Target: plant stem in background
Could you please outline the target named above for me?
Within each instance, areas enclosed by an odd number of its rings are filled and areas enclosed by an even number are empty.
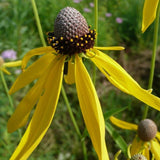
[[[45,45],[46,47],[46,43],[44,38],[42,29],[39,16],[38,13],[38,11],[36,5],[35,0],[31,0],[32,5],[34,13],[34,14],[36,20],[37,26],[41,40],[41,41],[44,47]]]
[[[95,46],[97,46],[98,38],[98,0],[94,0],[94,26],[96,30],[97,36],[95,40]],[[97,69],[95,65],[93,63],[93,75],[92,79],[95,86],[96,78],[96,71]]]
[[[80,137],[82,145],[83,152],[84,156],[84,160],[87,160],[87,152],[85,144],[85,142],[86,141],[82,140],[82,136],[79,129],[73,114],[71,107],[66,94],[65,90],[63,86],[63,83],[62,85],[62,94],[68,110],[72,121],[78,136]],[[34,11],[34,15],[36,20],[37,26],[39,33],[43,46],[47,46],[46,45],[42,29],[39,17],[38,12],[36,5],[35,0],[31,0],[33,9]]]
[[[149,80],[148,89],[152,89],[154,75],[155,65],[156,55],[157,45],[158,35],[159,19],[160,8],[160,4],[159,3],[157,10],[156,18],[155,20],[154,29],[153,42],[153,46],[152,55],[151,62],[150,73]],[[149,108],[149,106],[146,106],[145,109],[143,116],[143,118],[144,120],[147,116]]]
[[[68,111],[74,126],[77,133],[81,139],[84,156],[84,160],[87,160],[87,156],[85,144],[84,140],[82,140],[82,136],[79,129],[75,119],[72,111],[70,105],[65,91],[63,85],[62,86],[62,91],[61,89],[63,97],[65,101]]]
[[[3,74],[3,71],[0,70],[0,73],[3,85],[4,85],[4,88],[6,92],[10,105],[13,110],[14,107],[13,102],[10,95],[9,96],[8,90],[9,92],[6,81]]]

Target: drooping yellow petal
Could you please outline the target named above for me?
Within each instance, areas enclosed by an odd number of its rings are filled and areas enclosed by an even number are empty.
[[[89,75],[84,66],[81,59],[76,54],[75,61],[75,79],[78,96],[79,101],[81,109],[84,119],[85,123],[92,141],[92,143],[98,155],[99,159],[100,160],[109,160],[105,142],[105,127],[104,120],[100,104],[94,87]]]
[[[131,156],[132,156],[139,153],[142,149],[144,146],[144,142],[143,142],[136,136],[133,141],[132,143],[131,150]]]
[[[26,95],[21,101],[17,107],[15,111],[9,120],[7,125],[8,131],[9,132],[13,132],[19,128],[23,126],[27,123],[28,118],[32,109],[37,102],[41,95],[43,90],[44,90],[44,86],[50,70],[51,70],[52,62],[53,64],[55,59],[54,59],[49,66],[44,72],[44,75],[40,77],[40,78],[36,83],[28,92]]]
[[[150,159],[149,147],[147,146],[143,149],[142,154],[143,155],[147,158],[147,160],[151,160]]]
[[[157,132],[156,136],[160,142],[160,132]]]
[[[158,110],[160,110],[160,98],[157,97],[151,94],[149,91],[142,88],[139,85],[121,66],[115,61],[110,57],[100,51],[94,49],[95,53],[99,52],[93,56],[92,52],[90,52],[90,56],[92,56],[92,58],[90,58],[97,66],[102,72],[103,74],[112,78],[111,84],[112,83],[114,79],[114,85],[115,81],[117,86],[121,91],[122,87],[125,88],[126,92],[127,93],[135,97],[145,103],[154,108]],[[122,92],[124,90],[123,88]],[[119,88],[118,86],[119,84]]]
[[[27,63],[31,57],[35,56],[36,55],[41,55],[45,53],[56,53],[56,51],[50,46],[46,46],[48,47],[42,47],[30,50],[28,53],[27,52],[22,61],[22,69],[24,70],[27,64]]]
[[[22,61],[20,60],[18,61],[10,62],[6,62],[2,65],[5,67],[14,67],[21,66],[22,65]]]
[[[75,65],[72,61],[71,59],[69,62],[68,60],[68,71],[66,75],[64,75],[65,82],[68,84],[72,84],[75,83]]]
[[[22,72],[18,77],[12,86],[9,92],[9,94],[11,94],[22,88],[33,81],[34,80],[40,77],[43,72],[45,71],[49,64],[53,59],[55,56],[52,54],[47,54],[45,55],[40,58],[30,66],[25,70],[27,71]]]
[[[158,6],[159,0],[145,0],[143,9],[143,13],[142,26],[142,32],[146,32],[145,31],[152,23],[155,19],[156,15],[157,8]]]
[[[11,160],[26,160],[37,146],[39,144],[46,132],[49,127],[54,115],[58,100],[60,92],[62,82],[63,70],[64,58],[66,57],[64,57],[60,59],[57,59],[57,62],[52,64],[52,68],[51,69],[45,85],[45,91],[43,95],[41,97],[38,103],[30,123],[27,129],[18,146],[10,159]]]
[[[11,74],[6,68],[2,67],[0,69],[1,70],[7,74],[10,75]]]
[[[110,119],[111,122],[118,127],[123,129],[132,130],[137,130],[138,126],[132,123],[129,123],[118,119],[113,116],[111,116]]]
[[[151,143],[151,152],[154,154],[155,160],[160,160],[160,144],[156,141],[152,140]]]
[[[125,48],[121,46],[112,46],[110,47],[94,47],[94,49],[103,50],[124,50]]]

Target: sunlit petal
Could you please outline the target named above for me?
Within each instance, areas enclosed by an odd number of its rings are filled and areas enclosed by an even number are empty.
[[[81,59],[76,54],[75,63],[75,79],[78,96],[81,109],[84,119],[86,125],[90,136],[94,147],[98,155],[99,159],[100,160],[109,160],[105,142],[105,127],[104,120],[100,104],[94,87],[89,75],[84,66]]]
[[[111,122],[118,127],[124,129],[133,130],[137,130],[138,126],[132,123],[129,123],[118,119],[112,116],[111,115],[110,120]]]
[[[22,61],[22,69],[25,69],[26,66],[28,61],[29,61],[30,58],[36,55],[41,55],[45,53],[56,53],[56,51],[50,46],[46,46],[48,47],[42,47],[30,50],[31,51],[27,52]]]
[[[33,81],[34,80],[40,77],[43,72],[45,71],[49,64],[53,59],[54,58],[53,54],[47,54],[45,55],[40,58],[30,66],[26,69],[26,71],[21,73],[12,86],[9,92],[9,94],[11,94],[22,88]]]
[[[7,74],[10,75],[11,74],[6,68],[2,67],[0,69],[1,70]]]
[[[51,64],[45,71],[44,75],[41,77],[40,78],[32,88],[30,89],[26,95],[21,101],[17,107],[15,111],[9,120],[7,125],[8,131],[8,132],[12,132],[23,126],[27,123],[28,117],[32,109],[38,100],[41,95],[44,88],[44,85],[48,76],[49,72],[51,69]],[[55,58],[54,60],[51,63],[54,63]]]
[[[157,132],[156,136],[160,142],[160,132]]]
[[[94,56],[90,59],[93,61],[102,72],[104,74],[108,76],[112,77],[112,79],[111,83],[112,83],[114,78],[114,82],[113,85],[116,82],[117,87],[121,90],[123,86],[124,89],[125,87],[126,93],[130,94],[145,103],[154,108],[158,110],[160,110],[160,98],[157,97],[149,93],[149,91],[142,88],[139,85],[121,66],[115,61],[110,57],[100,51],[94,49],[95,53],[99,53],[94,55],[90,52],[90,56],[92,56]],[[124,90],[123,88],[122,92]],[[119,84],[119,88],[118,86]]]
[[[71,59],[69,62],[68,60],[68,70],[67,75],[64,75],[65,82],[69,84],[71,84],[75,83],[75,65],[72,61]]]
[[[6,62],[2,65],[5,67],[14,67],[21,66],[22,65],[22,61],[20,60],[18,61],[10,62]]]
[[[158,7],[159,0],[145,0],[143,9],[143,13],[142,28],[142,32],[146,32],[144,31],[151,25],[154,20],[156,16],[157,7]]]
[[[149,147],[146,145],[145,144],[143,151],[142,149],[142,154],[148,159],[146,160],[150,160],[150,158]]]
[[[52,68],[48,77],[45,87],[45,91],[43,95],[37,105],[36,109],[29,125],[24,135],[21,140],[21,141],[13,154],[10,160],[18,160],[27,159],[40,142],[45,134],[48,128],[49,127],[54,115],[58,100],[62,82],[63,71],[64,57],[63,59],[59,59],[57,62],[52,64]],[[53,82],[54,79],[54,84]]]
[[[94,47],[95,49],[102,50],[124,50],[125,48],[121,46],[112,46],[110,47]]]
[[[131,156],[132,156],[140,152],[142,149],[144,145],[144,142],[143,142],[136,136],[133,141],[132,143],[131,150]]]
[[[160,144],[156,141],[152,140],[151,143],[151,152],[153,153],[156,160],[160,160]]]

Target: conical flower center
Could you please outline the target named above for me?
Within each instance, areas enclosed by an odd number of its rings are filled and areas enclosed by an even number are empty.
[[[57,52],[61,54],[72,55],[76,53],[81,53],[81,52],[85,53],[87,48],[88,50],[94,46],[94,40],[96,35],[95,31],[90,29],[85,19],[81,14],[80,12],[75,9],[70,7],[65,7],[67,8],[62,9],[58,15],[55,21],[54,28],[54,32],[48,32],[48,40],[50,44]]]
[[[147,160],[147,158],[141,154],[137,154],[133,156],[132,156],[131,160]]]
[[[138,135],[141,140],[145,141],[149,141],[153,139],[156,135],[157,131],[157,127],[156,125],[152,120],[148,119],[145,119],[141,121],[138,126]]]

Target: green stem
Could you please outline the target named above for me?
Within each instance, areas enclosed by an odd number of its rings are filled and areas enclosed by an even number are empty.
[[[81,140],[82,138],[82,136],[79,129],[75,119],[70,105],[68,99],[64,88],[62,84],[62,94],[68,110],[69,112],[69,114],[73,123],[74,126],[77,133],[80,138]],[[46,45],[42,29],[40,21],[38,14],[38,11],[36,5],[35,0],[31,0],[34,12],[34,14],[36,21],[39,33],[43,46],[47,46]],[[85,160],[89,159],[87,157],[87,152],[85,142],[83,139],[81,142],[82,143],[82,147],[84,156],[84,160]]]
[[[44,47],[45,45],[46,47],[46,44],[43,33],[41,25],[40,20],[38,13],[38,11],[36,5],[35,0],[31,0],[32,5],[34,13],[34,14],[36,20],[37,26],[41,40],[41,41]]]
[[[67,97],[63,84],[62,87],[62,91],[61,89],[63,97],[66,104],[67,108],[69,112],[69,114],[70,116],[76,131],[79,136],[81,137],[81,134],[75,119],[71,108],[70,105],[70,104]]]
[[[80,138],[81,140],[82,138],[82,136],[79,129],[73,114],[70,104],[67,97],[66,93],[64,89],[64,87],[62,84],[62,91],[61,89],[63,97],[65,102],[70,116],[74,126],[77,133]],[[80,141],[82,142],[82,146],[84,155],[84,160],[87,160],[87,154],[86,150],[85,141],[84,140]]]
[[[151,67],[149,79],[148,89],[151,89],[153,84],[154,73],[155,67],[156,53],[157,47],[158,33],[159,21],[160,5],[159,3],[157,10],[157,13],[154,26],[154,30],[153,41],[153,45],[152,56],[151,61],[151,65],[150,69]],[[143,118],[144,120],[147,116],[149,108],[149,106],[146,106],[143,116]]]
[[[98,40],[98,0],[94,0],[94,26],[96,30],[97,36],[95,40],[95,46],[99,45],[97,44]],[[93,76],[92,77],[93,83],[95,86],[96,80],[96,71],[97,69],[95,65],[93,63]]]
[[[3,73],[4,72],[0,70],[0,71],[2,82],[4,86],[4,88],[6,92],[9,102],[13,110],[14,107],[13,102],[10,95],[9,96],[9,92],[6,81],[5,80]]]

